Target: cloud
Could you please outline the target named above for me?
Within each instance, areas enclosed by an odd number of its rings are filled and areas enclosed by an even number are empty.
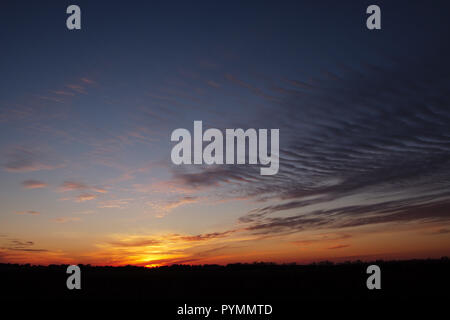
[[[97,83],[93,80],[85,77],[84,77],[80,79],[82,80],[81,81],[87,84],[92,84],[90,85],[95,84]]]
[[[351,246],[347,244],[341,244],[339,245],[335,245],[328,248],[329,249],[331,250],[345,248]]]
[[[224,185],[230,183],[237,183],[250,182],[254,181],[254,177],[252,174],[252,167],[244,166],[221,165],[223,166],[216,166],[202,167],[200,171],[194,172],[186,172],[181,169],[173,171],[173,182],[183,185],[187,185],[196,188],[203,188]]]
[[[161,242],[161,241],[153,239],[143,238],[133,238],[135,239],[131,239],[116,241],[109,242],[110,245],[121,247],[140,247],[144,246],[145,247],[152,246],[156,246],[162,243]]]
[[[312,236],[308,238],[292,241],[293,244],[301,246],[307,246],[315,244],[320,244],[324,243],[335,242],[340,240],[347,239],[351,238],[352,236],[348,234],[321,234],[313,236]]]
[[[82,220],[78,217],[61,217],[53,219],[54,222],[61,223],[65,223],[77,221],[81,221]]]
[[[104,194],[108,192],[105,188],[99,187],[93,187],[88,185],[81,182],[73,181],[64,181],[60,187],[59,188],[60,192],[75,191],[89,191]]]
[[[179,207],[183,205],[195,203],[199,201],[199,198],[194,196],[185,196],[181,198],[176,200],[172,200],[165,203],[162,207],[163,210],[171,210],[175,208]]]
[[[159,201],[151,201],[147,202],[148,205],[155,209],[159,211],[157,214],[157,217],[161,218],[167,213],[178,207],[199,202],[201,198],[194,196],[183,196],[181,197],[173,200]]]
[[[108,193],[106,189],[98,187],[92,187],[83,183],[75,181],[64,181],[62,185],[58,188],[61,192],[76,191],[85,191],[74,198],[75,202],[83,202],[96,199],[99,195],[92,193],[94,192],[103,194]],[[63,198],[60,200],[72,200],[70,197],[68,198]]]
[[[77,93],[83,94],[87,94],[87,92],[84,86],[77,84],[70,84],[66,85],[66,87],[76,92]]]
[[[81,190],[88,189],[90,188],[86,185],[82,183],[73,181],[64,181],[60,188],[62,190],[60,191],[64,191]]]
[[[411,221],[442,222],[448,222],[450,218],[448,213],[450,209],[450,201],[446,200],[428,203],[435,198],[432,195],[426,202],[426,196],[413,202],[412,199],[381,202],[376,204],[363,204],[310,211],[296,215],[285,217],[259,217],[249,220],[245,220],[245,223],[250,223],[246,230],[259,234],[284,233],[288,232],[328,228],[344,228],[375,224],[403,222]]]
[[[29,211],[17,211],[16,214],[20,214],[21,215],[25,214],[34,215],[40,215],[40,212],[32,210],[27,210]]]
[[[47,186],[47,184],[41,181],[35,180],[26,180],[22,182],[22,186],[27,189],[32,189],[43,188]]]
[[[123,208],[127,206],[129,202],[133,200],[134,199],[128,198],[126,199],[116,199],[103,201],[99,203],[97,207],[100,208]]]
[[[92,200],[97,198],[97,196],[93,194],[86,193],[82,193],[76,197],[76,202],[83,202]]]
[[[185,241],[200,241],[209,240],[213,239],[226,237],[237,231],[238,230],[228,230],[230,231],[220,232],[216,232],[191,236],[182,236],[179,238]]]
[[[104,188],[97,187],[93,187],[92,190],[93,191],[99,193],[104,193],[102,194],[108,193],[108,190]]]
[[[228,245],[217,245],[216,241],[230,235],[235,231],[226,231],[201,234],[193,236],[182,234],[164,234],[144,236],[140,235],[114,235],[114,239],[105,243],[96,244],[101,249],[91,254],[96,257],[101,256],[109,260],[112,265],[124,265],[129,264],[147,266],[165,265],[181,263],[187,263],[198,262],[211,256],[222,250],[233,248]]]
[[[51,92],[58,95],[67,96],[72,96],[76,95],[74,93],[62,90],[56,90]]]
[[[32,241],[25,241],[18,239],[6,239],[7,242],[0,247],[0,249],[11,251],[35,252],[49,252],[46,249],[34,248],[34,242]]]
[[[174,171],[173,181],[185,187],[211,189],[227,197],[235,196],[237,191],[243,196],[257,200],[261,205],[240,218],[239,222],[246,225],[248,232],[264,234],[289,233],[330,227],[343,228],[373,224],[407,222],[445,222],[450,220],[450,177],[450,96],[447,92],[450,65],[445,58],[447,52],[437,52],[415,60],[407,58],[385,61],[377,65],[362,64],[356,67],[339,66],[315,78],[283,81],[284,88],[277,87],[277,92],[285,96],[272,107],[256,113],[253,127],[266,128],[280,128],[280,172],[271,178],[259,176],[248,166],[201,167],[197,172]],[[227,80],[254,91],[257,87],[227,74]],[[228,127],[243,127],[231,123]]]
[[[26,172],[44,170],[50,170],[62,167],[62,165],[57,163],[56,159],[51,159],[48,155],[44,155],[41,151],[39,151],[24,147],[16,147],[7,152],[6,156],[7,160],[4,166],[5,170],[12,172]]]

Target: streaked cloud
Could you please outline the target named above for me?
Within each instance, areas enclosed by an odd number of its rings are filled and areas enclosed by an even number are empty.
[[[161,244],[161,241],[153,239],[143,238],[135,238],[133,239],[124,240],[118,241],[114,241],[110,242],[111,245],[121,247],[143,247],[153,246]]]
[[[86,185],[82,183],[74,181],[64,181],[60,188],[61,191],[65,191],[80,190],[88,189],[90,188]]]
[[[208,233],[204,234],[200,234],[192,236],[180,236],[180,240],[181,239],[185,241],[202,241],[214,239],[221,238],[229,236],[238,230],[228,230],[230,231],[218,232]]]
[[[63,192],[76,191],[84,191],[82,194],[76,197],[76,201],[80,202],[94,199],[98,197],[99,196],[93,193],[105,194],[108,192],[105,188],[99,187],[93,187],[88,185],[81,182],[73,181],[64,181],[60,187],[59,186],[59,191]]]
[[[324,234],[320,234],[297,240],[292,241],[293,244],[303,247],[312,245],[317,244],[321,245],[322,244],[329,244],[330,242],[334,242],[346,239],[350,239],[352,236],[349,234],[331,234],[328,233]]]
[[[26,172],[44,170],[50,170],[62,167],[64,165],[60,163],[55,159],[50,157],[42,152],[35,149],[28,148],[24,147],[15,147],[8,151],[6,155],[7,160],[4,166],[5,170],[12,172]]]
[[[337,244],[339,245],[335,245],[328,248],[328,249],[332,250],[346,248],[350,246],[351,245],[345,244]]]
[[[41,181],[37,180],[33,180],[29,179],[31,180],[26,180],[22,182],[22,186],[27,189],[33,189],[44,188],[48,185],[47,184]]]
[[[30,215],[40,215],[41,213],[37,211],[32,210],[29,210],[25,211],[16,211],[16,214],[23,215],[27,214]]]
[[[34,245],[35,245],[33,241],[25,241],[18,239],[6,239],[6,244],[4,241],[1,245],[3,246],[0,248],[6,250],[11,251],[15,251],[30,252],[28,253],[35,252],[46,252],[49,250],[39,248],[35,248]]]
[[[129,202],[133,200],[132,198],[127,198],[125,199],[114,199],[102,201],[98,203],[97,207],[100,208],[125,208],[129,203]]]
[[[57,223],[65,223],[72,222],[81,221],[81,218],[77,217],[59,217],[52,220]]]
[[[195,196],[183,196],[172,200],[165,200],[151,201],[147,202],[147,206],[148,205],[157,211],[156,215],[161,218],[162,217],[167,213],[174,209],[185,205],[190,204],[196,203],[200,201],[200,198],[199,198]]]
[[[83,202],[93,200],[97,198],[97,196],[93,194],[86,193],[82,193],[76,197],[76,202]]]

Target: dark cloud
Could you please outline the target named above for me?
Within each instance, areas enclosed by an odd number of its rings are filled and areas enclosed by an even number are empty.
[[[47,184],[41,181],[35,180],[26,180],[22,182],[22,185],[24,188],[31,189],[43,188],[47,186]]]
[[[144,238],[140,238],[138,239],[119,241],[114,241],[109,243],[113,245],[121,247],[132,247],[151,246],[155,246],[160,244],[161,243],[159,240]]]
[[[280,171],[276,176],[264,177],[252,166],[225,166],[206,168],[196,172],[175,171],[174,178],[177,182],[194,188],[214,186],[224,187],[223,197],[234,195],[237,190],[245,195],[263,201],[270,200],[271,204],[253,210],[241,218],[239,222],[248,224],[247,230],[259,233],[283,232],[325,227],[345,227],[388,222],[427,221],[447,221],[450,217],[450,92],[450,64],[446,58],[448,50],[444,47],[442,51],[411,59],[407,57],[400,59],[386,58],[377,65],[365,64],[351,66],[337,66],[315,78],[305,79],[285,79],[272,87],[279,94],[284,96],[280,103],[274,103],[274,108],[264,109],[255,115],[256,123],[232,127],[280,128]],[[237,82],[236,77],[228,75],[227,80]],[[255,87],[238,82],[252,91]]]
[[[18,239],[7,239],[6,245],[5,243],[3,247],[0,248],[0,249],[5,250],[13,251],[34,252],[47,252],[49,251],[45,249],[41,249],[33,248],[34,244],[34,242],[32,241],[25,241]]]
[[[40,215],[40,212],[33,210],[29,210],[25,211],[17,211],[16,214],[21,214],[19,215],[25,214],[36,215]]]
[[[220,238],[228,236],[237,231],[235,230],[228,230],[230,231],[220,232],[216,232],[191,236],[182,236],[181,239],[187,241],[199,241],[208,240],[216,238]]]
[[[351,245],[346,244],[342,244],[340,245],[335,245],[328,248],[329,249],[333,250],[338,249],[349,247]]]
[[[40,151],[31,148],[23,147],[15,147],[7,152],[6,157],[6,162],[4,165],[5,170],[12,172],[25,172],[43,170],[50,170],[61,167],[62,164]]]
[[[228,165],[223,166],[203,167],[200,171],[194,172],[186,172],[180,169],[174,171],[174,182],[176,182],[196,188],[218,186],[230,183],[249,182],[253,179],[253,175],[251,174],[251,170],[247,167],[236,167]]]
[[[408,201],[395,201],[383,202],[372,205],[367,205],[363,204],[350,206],[338,207],[331,209],[310,211],[303,214],[286,217],[269,217],[253,219],[250,223],[246,230],[259,234],[285,233],[295,231],[300,231],[308,229],[333,228],[342,228],[359,226],[371,224],[417,221],[430,222],[450,221],[450,201],[446,200],[441,202],[423,203],[413,203],[409,204]]]

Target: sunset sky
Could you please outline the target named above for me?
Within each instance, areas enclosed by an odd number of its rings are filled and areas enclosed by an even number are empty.
[[[382,9],[382,30],[370,31],[366,28],[366,9],[373,1],[318,1],[308,2],[216,1],[2,1],[0,7],[1,72],[0,88],[0,262],[43,264],[53,263],[156,266],[177,263],[196,264],[264,261],[297,262],[422,258],[450,255],[450,64],[448,6],[447,2],[403,1],[375,1]],[[193,131],[193,120],[202,120],[204,128],[280,128],[280,167],[277,175],[263,177],[259,172],[260,165],[174,166],[170,159],[172,131],[180,127]],[[78,3],[82,13],[82,30],[69,31],[66,27],[66,7]]]

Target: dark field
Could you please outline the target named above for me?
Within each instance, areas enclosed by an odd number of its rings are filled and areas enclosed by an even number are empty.
[[[335,264],[325,262],[308,265],[280,265],[263,263],[245,264],[235,264],[224,266],[209,265],[199,266],[176,265],[151,269],[131,266],[123,267],[94,267],[81,264],[81,290],[67,290],[66,283],[66,265],[35,266],[8,264],[0,264],[1,284],[1,298],[19,300],[27,299],[38,300],[58,299],[63,300],[146,300],[166,302],[195,303],[225,303],[229,301],[248,303],[254,302],[263,303],[334,300],[349,301],[424,299],[447,299],[450,282],[450,263],[448,257],[436,260],[380,261],[369,263],[358,262]],[[366,267],[371,264],[377,264],[381,269],[381,290],[368,290],[366,286]]]

